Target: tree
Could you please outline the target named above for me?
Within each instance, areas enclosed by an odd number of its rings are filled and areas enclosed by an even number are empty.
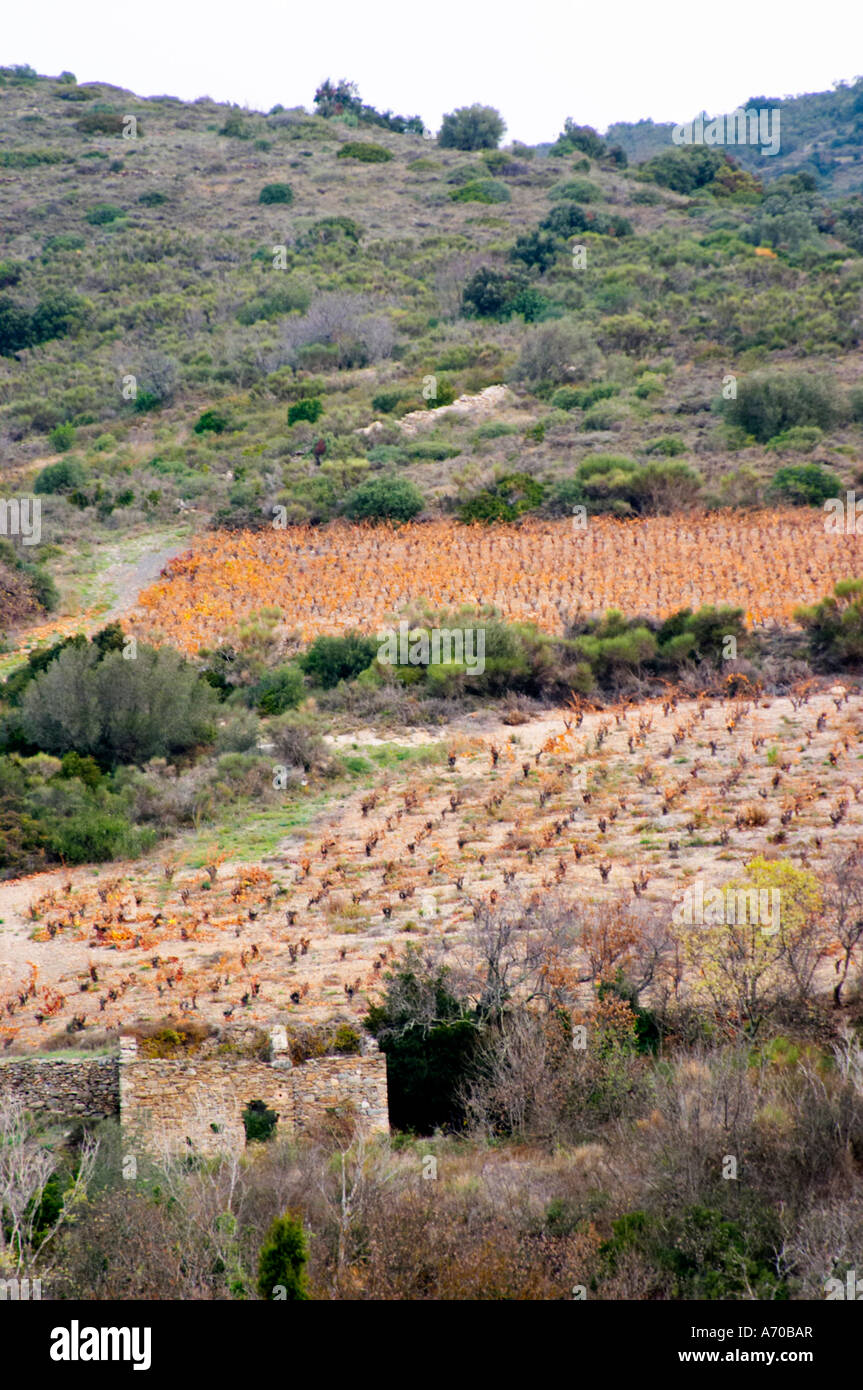
[[[70,1223],[75,1205],[83,1201],[95,1164],[99,1144],[86,1136],[79,1150],[74,1167],[61,1192],[57,1191],[50,1202],[46,1200],[50,1183],[57,1167],[57,1161],[19,1099],[13,1096],[0,1102],[0,1277],[20,1276],[32,1269],[61,1227]]]
[[[315,93],[314,102],[318,114],[324,117],[330,117],[353,113],[357,114],[362,106],[357,84],[343,78],[334,83],[328,78],[320,85]]]
[[[307,1301],[309,1297],[305,1268],[308,1257],[307,1243],[303,1228],[302,1217],[299,1212],[289,1211],[272,1222],[260,1251],[258,1269],[257,1287],[261,1298],[266,1300]]]
[[[497,148],[506,128],[500,113],[494,108],[477,104],[460,108],[444,116],[437,143],[443,148],[450,148],[468,151]]]
[[[827,877],[823,885],[824,902],[833,936],[838,944],[840,953],[835,962],[835,981],[833,989],[833,999],[836,1009],[842,1006],[842,993],[852,966],[856,963],[859,970],[863,943],[863,842],[858,841],[849,852],[844,850],[835,854],[831,860]]]
[[[72,750],[111,763],[142,763],[187,749],[211,735],[210,719],[217,699],[214,691],[177,652],[139,645],[135,660],[127,660],[124,653],[114,650],[100,660],[98,648],[90,644],[66,647],[28,687],[22,703],[22,727],[27,738],[43,750],[61,755]]]
[[[789,992],[804,1000],[811,991],[815,971],[825,952],[825,936],[818,917],[822,899],[815,874],[782,860],[770,861],[758,856],[746,865],[747,878],[726,883],[721,908],[705,912],[711,920],[685,926],[681,933],[684,952],[694,970],[693,989],[711,998],[718,1012],[749,1034],[754,1036],[772,1007]]]

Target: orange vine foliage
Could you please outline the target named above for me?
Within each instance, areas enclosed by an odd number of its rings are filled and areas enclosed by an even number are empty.
[[[170,564],[167,576],[142,593],[134,626],[143,638],[168,642],[189,653],[216,641],[239,620],[269,604],[280,607],[286,624],[307,639],[356,627],[373,631],[394,619],[412,600],[425,600],[438,610],[464,604],[494,604],[508,620],[533,621],[546,631],[558,633],[577,612],[601,613],[614,606],[630,616],[645,613],[661,618],[682,607],[728,603],[745,609],[747,623],[791,620],[795,606],[820,600],[836,580],[863,573],[859,535],[826,533],[823,514],[811,509],[780,509],[750,513],[724,512],[627,520],[597,516],[581,531],[567,520],[467,527],[444,520],[395,528],[345,525],[209,534]]]

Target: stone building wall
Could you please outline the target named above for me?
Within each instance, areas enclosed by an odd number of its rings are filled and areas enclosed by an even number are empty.
[[[112,1056],[67,1061],[16,1058],[0,1061],[0,1095],[13,1095],[20,1098],[27,1109],[65,1117],[77,1116],[94,1119],[118,1114],[120,1098],[118,1057]]]
[[[0,1063],[0,1095],[17,1094],[29,1109],[45,1113],[93,1118],[119,1114],[127,1140],[133,1148],[159,1154],[166,1151],[211,1154],[221,1151],[242,1152],[246,1142],[242,1114],[249,1102],[261,1101],[278,1115],[278,1132],[283,1135],[302,1132],[325,1114],[348,1106],[364,1117],[371,1132],[389,1131],[386,1062],[382,1054],[317,1058],[295,1067],[279,1056],[271,1063],[243,1060],[139,1059],[133,1040],[123,1038],[120,1057],[65,1061],[10,1059]]]

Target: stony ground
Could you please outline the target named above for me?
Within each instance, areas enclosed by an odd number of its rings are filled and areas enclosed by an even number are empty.
[[[563,707],[531,717],[486,712],[464,718],[446,731],[406,734],[405,743],[444,741],[443,757],[430,768],[390,769],[375,782],[334,802],[301,834],[292,834],[263,864],[245,865],[214,859],[208,870],[184,867],[182,840],[150,861],[50,873],[0,884],[4,960],[0,982],[1,1031],[5,1045],[38,1046],[77,1016],[86,1031],[173,1015],[228,1026],[263,1027],[277,1021],[321,1021],[338,1012],[361,1016],[379,988],[388,963],[407,941],[440,937],[455,948],[464,938],[476,903],[501,901],[508,891],[538,903],[551,891],[578,900],[633,896],[671,907],[697,877],[706,888],[740,876],[753,855],[781,856],[817,869],[825,866],[837,847],[863,835],[863,696],[836,688],[787,698],[658,702],[583,713]],[[378,737],[369,730],[334,740],[359,754]]]

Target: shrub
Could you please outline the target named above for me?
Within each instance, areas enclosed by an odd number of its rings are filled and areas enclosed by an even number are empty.
[[[566,200],[578,202],[592,202],[601,201],[604,196],[601,189],[597,185],[586,179],[576,179],[567,181],[552,188],[549,193],[549,198],[555,201]]]
[[[487,179],[485,180],[473,180],[452,191],[450,196],[453,201],[466,202],[472,201],[488,204],[501,203],[510,201],[511,196],[508,187],[499,180]]]
[[[289,407],[288,416],[288,422],[289,426],[302,421],[314,423],[319,419],[323,412],[323,404],[319,397],[301,399]]]
[[[600,360],[600,354],[588,329],[570,320],[562,319],[544,324],[532,330],[525,338],[514,374],[515,378],[530,386],[545,384],[558,385],[572,378],[589,376]]]
[[[298,1213],[288,1212],[273,1221],[261,1246],[258,1263],[257,1288],[260,1297],[265,1300],[305,1301],[309,1298],[306,1282],[307,1245],[303,1229],[302,1216]]]
[[[468,317],[483,317],[503,319],[511,314],[513,301],[524,285],[523,279],[517,274],[499,271],[487,266],[478,268],[466,283],[462,293],[462,313]]]
[[[392,153],[384,147],[373,143],[359,142],[347,142],[340,147],[337,154],[337,158],[351,158],[362,162],[375,163],[387,162],[393,159]]]
[[[61,233],[47,238],[43,246],[43,251],[47,254],[52,254],[56,252],[81,250],[86,244],[85,237],[78,233]]]
[[[592,387],[583,389],[571,387],[562,387],[555,391],[551,398],[551,405],[556,409],[570,410],[578,408],[583,409],[588,409],[599,401],[616,396],[620,388],[616,385],[609,383],[599,383]]]
[[[21,278],[24,266],[20,262],[10,261],[0,261],[0,288],[4,288],[14,286],[18,284]]]
[[[346,1024],[342,1024],[337,1028],[330,1045],[333,1052],[341,1054],[358,1054],[361,1050],[361,1042],[358,1032]]]
[[[443,148],[450,148],[467,151],[497,148],[506,128],[501,115],[496,109],[478,104],[460,108],[444,116],[438,138],[438,144]]]
[[[383,414],[388,414],[393,412],[403,400],[408,399],[399,391],[387,391],[376,394],[372,399],[372,408],[375,412]]]
[[[293,199],[293,190],[289,184],[277,182],[265,185],[260,192],[258,200],[260,204],[290,204]]]
[[[723,152],[703,145],[668,150],[647,161],[641,166],[640,175],[653,182],[683,194],[690,194],[711,184],[721,168],[730,162]]]
[[[423,510],[425,500],[416,486],[407,480],[391,477],[368,480],[349,492],[344,505],[345,514],[352,520],[386,520],[409,521]]]
[[[314,685],[327,689],[334,688],[342,680],[348,681],[353,679],[369,666],[375,658],[378,650],[378,643],[375,638],[353,631],[340,637],[321,635],[316,638],[300,659],[300,664]]]
[[[490,522],[515,520],[518,516],[539,506],[544,498],[544,485],[523,472],[504,475],[491,487],[476,494],[461,506],[459,513],[460,519],[466,523],[475,521]]]
[[[789,429],[775,436],[765,446],[772,451],[789,451],[808,453],[823,439],[823,432],[816,426],[794,426]]]
[[[351,218],[344,216],[331,216],[317,221],[304,233],[297,243],[301,248],[330,243],[342,238],[358,243],[362,235],[362,227]]]
[[[265,1142],[272,1137],[276,1128],[278,1117],[277,1112],[268,1108],[264,1102],[258,1099],[250,1102],[242,1112],[242,1116],[247,1142]]]
[[[227,416],[214,409],[204,411],[192,428],[197,435],[209,432],[220,434],[229,428],[230,421]]]
[[[74,445],[76,434],[74,427],[69,423],[61,423],[53,428],[49,433],[49,442],[59,452],[65,452]]]
[[[125,124],[125,115],[121,113],[99,110],[93,110],[82,115],[75,123],[77,129],[84,133],[122,134]],[[143,126],[140,118],[136,118],[138,135],[143,134]]]
[[[82,487],[86,481],[87,473],[79,460],[65,459],[48,465],[39,472],[34,484],[35,494],[48,495],[71,492]]]
[[[829,669],[863,661],[863,579],[850,579],[834,583],[834,592],[813,606],[797,608],[793,617],[807,630],[812,661]]]
[[[296,664],[286,663],[265,673],[257,684],[250,692],[250,701],[261,715],[278,715],[297,705],[305,693],[302,672]]]
[[[520,235],[509,253],[511,259],[522,262],[529,270],[535,268],[541,275],[554,264],[558,254],[558,244],[554,235],[535,230],[529,233]]]
[[[658,454],[668,457],[674,457],[687,452],[687,447],[683,440],[673,436],[664,436],[647,442],[644,447],[644,451],[649,454]]]
[[[275,745],[276,757],[288,767],[302,768],[307,774],[314,770],[326,771],[332,763],[323,740],[309,725],[293,714],[286,714],[278,721],[270,724],[269,733]]]
[[[86,213],[86,221],[94,226],[109,224],[124,216],[124,210],[116,205],[107,203],[96,205]]]
[[[767,497],[788,502],[796,506],[821,506],[829,498],[841,496],[843,490],[837,478],[815,463],[784,466],[775,472],[767,491]]]
[[[816,426],[823,429],[831,428],[841,417],[841,406],[831,382],[804,372],[754,374],[737,383],[737,398],[722,402],[722,411],[728,423],[742,429],[761,443],[794,426]]]
[[[168,200],[166,195],[156,190],[150,190],[140,195],[137,200],[139,204],[148,207],[153,207],[165,205]]]

